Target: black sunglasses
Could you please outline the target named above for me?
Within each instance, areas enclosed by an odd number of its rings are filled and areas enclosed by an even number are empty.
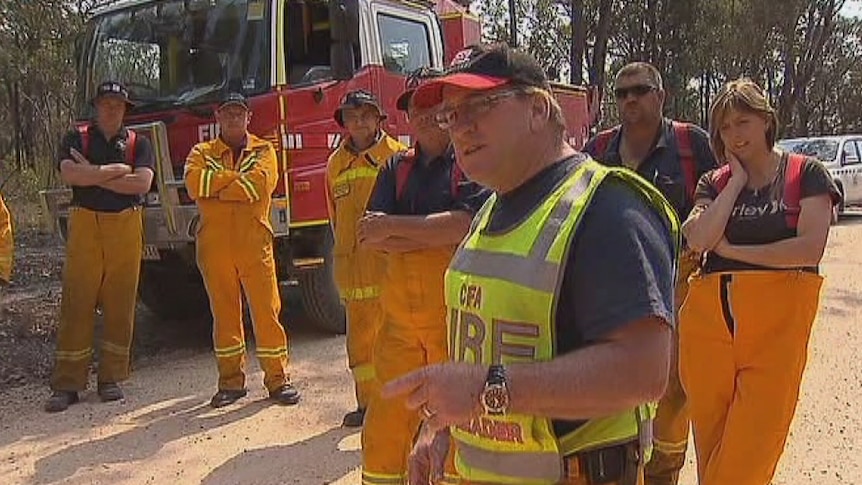
[[[618,99],[622,99],[626,98],[629,94],[633,94],[637,97],[645,96],[644,95],[657,89],[655,86],[649,85],[641,84],[643,85],[636,85],[625,88],[614,88],[614,96]]]

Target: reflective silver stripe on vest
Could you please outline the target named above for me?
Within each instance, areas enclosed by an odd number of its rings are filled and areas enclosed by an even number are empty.
[[[563,460],[560,455],[553,453],[518,453],[491,451],[472,446],[460,440],[457,447],[462,459],[469,464],[471,468],[491,471],[496,475],[546,481],[550,483],[556,483],[561,479],[563,472]]]
[[[559,265],[546,260],[554,241],[566,219],[570,214],[575,203],[587,190],[594,174],[593,170],[585,169],[577,181],[563,196],[554,208],[529,253],[526,257],[504,253],[491,252],[463,247],[456,252],[449,269],[478,276],[508,281],[525,287],[544,292],[551,293],[556,290]]]

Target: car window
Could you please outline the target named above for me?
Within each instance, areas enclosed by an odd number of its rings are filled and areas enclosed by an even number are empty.
[[[842,156],[842,165],[850,165],[859,164],[860,160],[858,152],[856,146],[856,142],[848,140],[844,145]]]

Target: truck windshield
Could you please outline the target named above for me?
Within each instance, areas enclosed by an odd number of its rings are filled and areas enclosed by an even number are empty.
[[[139,4],[108,12],[93,19],[89,49],[84,53],[85,101],[89,100],[98,84],[107,79],[118,80],[126,84],[136,105],[134,111],[141,112],[212,102],[226,91],[242,91],[249,95],[266,91],[270,86],[270,0],[172,0]],[[91,108],[85,103],[80,112],[88,113]]]

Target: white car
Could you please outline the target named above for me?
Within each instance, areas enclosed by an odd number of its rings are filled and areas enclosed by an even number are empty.
[[[777,146],[783,150],[818,158],[830,172],[842,195],[842,200],[837,209],[837,213],[843,213],[845,206],[856,205],[862,205],[862,135],[843,135],[839,136],[829,136],[786,139],[777,141]]]

